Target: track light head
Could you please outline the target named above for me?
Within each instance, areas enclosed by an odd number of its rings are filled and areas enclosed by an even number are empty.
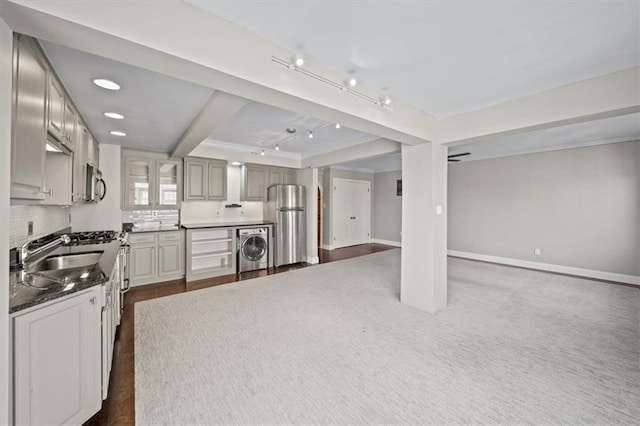
[[[313,130],[309,130],[308,133],[308,137],[309,139],[313,139],[314,137],[314,132]]]
[[[340,129],[341,127],[340,123],[336,123],[335,127],[336,129]]]
[[[355,87],[356,86],[358,82],[356,78],[354,77],[350,77],[347,81],[348,86],[353,87]]]
[[[296,55],[293,62],[294,62],[295,66],[300,67],[302,67],[303,66],[305,62],[303,57],[299,55]]]
[[[279,144],[276,144],[275,146],[275,150],[278,151],[280,150]]]

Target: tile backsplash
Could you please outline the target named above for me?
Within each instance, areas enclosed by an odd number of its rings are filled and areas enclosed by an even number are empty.
[[[150,225],[154,224],[161,225],[177,225],[180,221],[180,210],[137,210],[135,211],[122,211],[121,217],[122,219],[122,223],[126,223],[130,222],[139,225],[143,225],[147,224]]]
[[[38,238],[70,226],[69,207],[48,207],[32,205],[10,206],[10,248],[21,246],[26,241]],[[28,222],[33,221],[33,235],[28,235]]]

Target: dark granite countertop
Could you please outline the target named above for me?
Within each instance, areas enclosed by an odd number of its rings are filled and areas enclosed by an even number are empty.
[[[274,223],[270,221],[259,220],[261,221],[249,221],[241,222],[243,221],[229,222],[207,223],[202,223],[182,224],[182,227],[186,229],[212,228],[240,227],[261,226],[273,225]]]
[[[108,281],[117,260],[120,242],[116,241],[110,243],[59,247],[43,257],[62,254],[103,251],[97,263],[91,271],[88,277],[63,284],[53,284],[44,290],[31,287],[21,281],[21,271],[10,272],[10,290],[9,313],[12,314],[31,307],[81,291]]]

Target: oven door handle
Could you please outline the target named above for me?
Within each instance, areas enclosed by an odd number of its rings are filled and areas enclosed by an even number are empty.
[[[125,287],[121,289],[121,293],[125,293],[129,291],[130,289],[130,282],[128,278],[126,278],[122,281],[127,285]]]

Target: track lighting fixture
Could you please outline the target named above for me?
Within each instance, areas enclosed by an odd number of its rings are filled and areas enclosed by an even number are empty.
[[[380,100],[381,105],[384,105],[389,106],[391,104],[391,100],[389,96],[383,96]]]
[[[354,77],[350,77],[347,81],[348,85],[351,87],[355,87],[357,84],[357,79]]]
[[[280,148],[278,144],[275,145],[275,150],[278,151],[279,151]]]
[[[297,67],[301,67],[304,65],[304,61],[305,62],[303,57],[299,55],[297,55],[294,59],[294,63]]]
[[[313,139],[314,135],[314,131],[313,130],[309,130],[308,133],[308,137],[309,139]]]
[[[265,152],[263,149],[260,154],[261,156],[265,156]]]
[[[340,129],[341,127],[340,123],[336,123],[335,126],[336,129]]]

